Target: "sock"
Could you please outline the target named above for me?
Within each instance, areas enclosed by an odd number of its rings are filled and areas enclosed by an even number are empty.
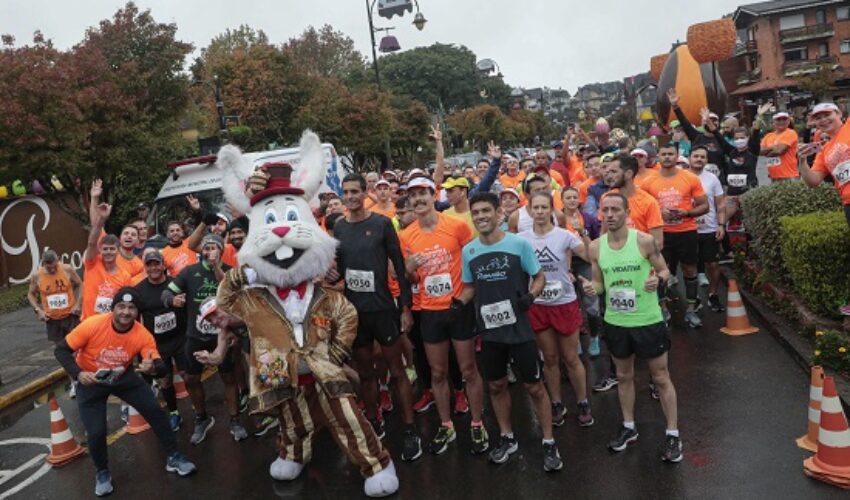
[[[166,388],[161,389],[161,392],[168,408],[169,412],[172,412],[177,410],[176,392],[173,385]]]
[[[623,427],[624,427],[631,430],[635,430],[635,422],[633,421],[624,421],[623,423]]]
[[[507,432],[509,433],[502,433],[501,436],[508,439],[514,439],[514,434],[511,432]]]
[[[551,439],[543,439],[542,441],[543,445],[546,445],[555,444],[555,440],[553,438]]]
[[[578,401],[578,405],[581,406],[583,406],[589,404],[588,400],[586,399],[582,399],[584,400]]]
[[[695,277],[684,277],[686,297],[689,304],[692,304],[696,302],[698,295],[698,279]]]
[[[471,427],[483,427],[483,423],[481,420],[477,421],[474,421],[474,419],[471,423]]]
[[[678,429],[671,430],[667,429],[669,430],[666,430],[666,435],[668,436],[679,437],[679,433]]]
[[[450,419],[449,421],[443,422],[442,421],[441,425],[450,429],[453,429],[453,423]]]

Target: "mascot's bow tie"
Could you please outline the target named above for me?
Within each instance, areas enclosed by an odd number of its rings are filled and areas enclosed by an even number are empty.
[[[281,300],[286,300],[293,291],[297,293],[299,299],[303,299],[306,292],[307,286],[308,283],[306,281],[294,287],[290,288],[276,288],[276,292],[278,296]]]

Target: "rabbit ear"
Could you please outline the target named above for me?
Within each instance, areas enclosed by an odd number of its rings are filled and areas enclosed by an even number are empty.
[[[249,199],[244,192],[244,181],[251,175],[251,167],[250,163],[246,161],[238,147],[231,145],[226,145],[219,150],[217,157],[217,163],[223,172],[222,181],[222,188],[226,201],[232,205],[238,211],[245,214],[249,213],[251,208]]]
[[[300,161],[293,175],[292,185],[302,189],[304,193],[303,197],[309,202],[316,195],[324,180],[326,175],[326,168],[324,156],[318,136],[310,130],[306,129],[303,134],[300,143],[300,148],[299,153]]]

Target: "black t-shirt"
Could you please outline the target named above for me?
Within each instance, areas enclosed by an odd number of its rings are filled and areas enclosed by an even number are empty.
[[[204,262],[199,262],[183,269],[173,281],[169,284],[168,289],[175,294],[186,293],[186,333],[188,337],[204,340],[213,340],[218,334],[218,329],[205,321],[199,321],[198,317],[201,303],[207,298],[216,295],[219,283],[216,279],[214,271]],[[222,271],[227,272],[231,267],[221,264]]]
[[[169,276],[165,281],[159,284],[152,284],[148,279],[144,279],[134,287],[139,295],[139,308],[143,324],[147,330],[153,334],[157,343],[165,342],[184,335],[186,331],[186,316],[185,309],[171,308],[165,306],[162,299],[162,295],[172,280]]]
[[[400,288],[400,305],[410,305],[411,301],[410,287],[404,274],[404,264],[398,236],[389,218],[379,214],[372,213],[362,221],[352,223],[340,218],[334,226],[334,235],[340,242],[337,252],[337,269],[345,284],[345,297],[361,312],[372,312],[392,310],[396,307],[388,285],[388,260],[393,262]]]

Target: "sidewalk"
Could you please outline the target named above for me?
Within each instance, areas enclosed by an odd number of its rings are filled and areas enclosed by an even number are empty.
[[[13,403],[15,398],[26,385],[31,384],[30,389],[42,389],[62,379],[65,375],[54,374],[60,367],[53,354],[53,343],[47,340],[45,325],[39,321],[30,309],[25,308],[12,313],[0,315],[0,368],[0,409]]]

